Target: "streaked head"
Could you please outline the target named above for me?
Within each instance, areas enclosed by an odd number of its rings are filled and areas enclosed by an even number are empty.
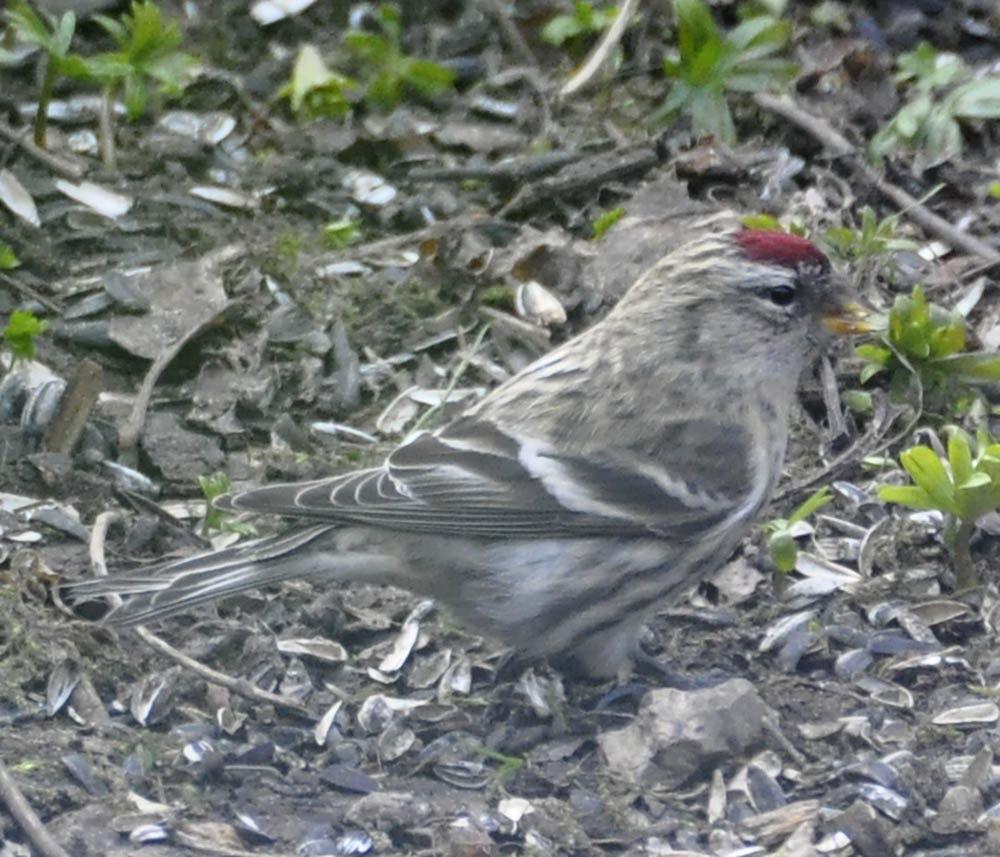
[[[623,310],[645,304],[650,322],[692,344],[696,335],[702,341],[723,339],[729,344],[737,360],[761,353],[800,365],[827,333],[857,333],[867,331],[845,282],[833,272],[828,258],[810,241],[788,233],[742,229],[701,238],[664,257],[638,281],[619,305]]]

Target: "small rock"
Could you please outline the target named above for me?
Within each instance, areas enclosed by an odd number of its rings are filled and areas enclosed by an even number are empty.
[[[665,689],[650,692],[643,701],[637,719],[627,728],[604,733],[598,739],[608,766],[617,773],[641,784],[655,783],[668,787],[679,785],[702,771],[707,771],[724,759],[742,755],[762,743],[765,718],[772,713],[759,696],[751,683],[742,679],[734,679],[707,689],[692,691]]]

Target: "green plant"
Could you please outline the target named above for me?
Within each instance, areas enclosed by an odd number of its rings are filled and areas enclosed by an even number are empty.
[[[880,341],[858,345],[855,353],[867,361],[861,371],[860,380],[865,383],[877,374],[885,372],[889,375],[890,395],[897,401],[911,401],[915,394],[932,408],[951,411],[963,396],[975,395],[970,385],[1000,381],[1000,355],[989,352],[964,352],[966,341],[965,319],[958,313],[927,301],[921,286],[915,286],[911,296],[898,295],[890,312],[886,331],[880,337]]]
[[[912,96],[873,137],[869,146],[870,155],[874,161],[904,149],[921,149],[932,164],[939,163],[961,153],[963,144],[959,120],[978,119],[994,119],[1000,117],[1000,76],[991,73],[977,78],[957,54],[936,51],[928,42],[921,42],[915,50],[900,55],[897,62],[896,82],[910,84]]]
[[[543,41],[558,47],[570,42],[575,48],[581,48],[583,40],[588,37],[598,35],[610,25],[617,15],[617,7],[609,6],[602,9],[595,9],[593,4],[584,0],[576,0],[572,14],[557,15],[550,19],[540,32],[540,36]]]
[[[382,4],[378,10],[379,33],[357,29],[346,32],[343,39],[362,64],[370,67],[373,73],[365,87],[365,100],[387,109],[395,107],[401,100],[405,89],[413,90],[423,97],[431,97],[447,90],[454,84],[454,72],[431,61],[413,57],[404,53],[401,46],[401,24],[398,10],[388,4]]]
[[[15,357],[30,360],[35,356],[35,338],[49,330],[50,325],[47,320],[37,318],[32,312],[25,310],[15,310],[11,314],[3,333],[4,339],[10,347]]]
[[[130,13],[123,13],[120,21],[103,15],[93,16],[118,45],[118,50],[87,57],[69,51],[75,30],[75,14],[67,12],[57,19],[49,15],[39,16],[24,0],[17,0],[7,12],[8,21],[24,40],[41,48],[46,58],[34,130],[36,144],[44,145],[47,115],[52,86],[57,76],[96,82],[103,88],[101,139],[105,162],[110,163],[114,161],[113,132],[111,126],[112,104],[115,93],[122,87],[129,117],[135,119],[144,112],[150,93],[149,79],[154,81],[158,92],[175,95],[180,93],[189,78],[194,58],[178,50],[182,35],[176,23],[164,21],[161,11],[151,0],[133,0]]]
[[[690,117],[693,130],[700,134],[711,134],[728,144],[736,141],[735,127],[726,96],[727,91],[749,93],[778,88],[786,84],[796,73],[795,65],[774,55],[786,46],[790,25],[766,14],[749,18],[727,33],[721,33],[708,6],[701,0],[672,0],[677,30],[677,51],[664,61],[664,73],[674,81],[666,99],[653,115],[654,120],[667,121],[682,113]]]
[[[920,509],[936,509],[949,516],[946,539],[953,551],[958,584],[962,589],[974,585],[977,579],[971,557],[970,542],[976,520],[1000,506],[1000,446],[985,430],[979,430],[974,440],[958,426],[949,426],[947,453],[924,445],[914,446],[900,454],[900,462],[912,480],[914,485],[880,485],[877,492],[883,501]]]
[[[219,472],[210,476],[199,476],[198,481],[207,502],[205,516],[202,527],[202,535],[207,536],[211,531],[230,532],[253,536],[257,535],[257,530],[252,524],[230,520],[227,516],[226,512],[213,506],[213,502],[216,498],[229,493],[231,485],[227,475],[223,472]]]
[[[808,517],[833,500],[828,487],[823,487],[815,492],[794,510],[788,518],[775,518],[765,524],[763,529],[772,559],[779,570],[786,573],[791,572],[795,568],[798,550],[793,534],[794,526]]]
[[[348,114],[351,107],[346,95],[356,85],[354,81],[329,69],[316,48],[308,44],[300,47],[289,80],[278,92],[279,97],[288,98],[291,109],[299,118],[314,119],[321,117],[340,118]]]
[[[177,22],[164,20],[161,10],[152,0],[133,0],[130,13],[122,13],[120,20],[103,15],[94,15],[95,19],[117,44],[118,50],[101,54],[83,61],[90,75],[102,84],[106,116],[110,124],[111,108],[116,92],[122,89],[128,117],[133,120],[144,114],[150,95],[150,80],[154,85],[154,92],[175,96],[180,95],[190,78],[195,62],[194,57],[179,50],[182,37]],[[103,131],[105,162],[113,162],[113,135],[108,128]]]
[[[598,242],[613,224],[619,221],[625,215],[625,209],[622,205],[602,213],[602,214],[595,219],[592,226],[593,232],[593,239]]]
[[[327,246],[333,249],[344,249],[357,240],[360,234],[359,221],[348,217],[342,217],[325,225],[323,230],[324,240]]]
[[[0,242],[0,270],[10,270],[19,267],[20,262],[13,248],[4,242]]]
[[[917,246],[915,241],[895,236],[900,214],[888,215],[879,221],[873,208],[866,205],[859,210],[860,225],[854,229],[847,227],[832,227],[825,232],[819,242],[828,253],[845,261],[854,261],[871,258],[887,252],[898,250],[915,250]]]
[[[179,50],[182,38],[177,22],[164,20],[161,10],[150,0],[133,0],[130,13],[122,13],[120,21],[104,15],[94,15],[95,19],[108,33],[118,46],[118,50],[100,55],[89,62],[92,73],[113,89],[121,85],[124,92],[124,102],[130,119],[138,118],[145,111],[150,95],[150,81],[154,82],[156,91],[175,96],[179,96],[190,79],[195,61],[194,57]]]
[[[44,65],[33,129],[34,142],[41,147],[45,147],[48,109],[54,82],[57,76],[79,76],[80,70],[76,58],[69,53],[75,30],[76,19],[73,11],[66,11],[59,19],[46,13],[39,15],[23,0],[15,0],[6,12],[7,23],[24,41],[41,49],[44,55]]]

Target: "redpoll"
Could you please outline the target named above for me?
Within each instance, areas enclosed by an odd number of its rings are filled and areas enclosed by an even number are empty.
[[[228,594],[293,577],[392,584],[439,600],[472,628],[532,656],[570,656],[591,676],[611,676],[629,664],[642,624],[660,606],[694,586],[727,558],[772,492],[785,452],[789,416],[799,375],[824,339],[824,330],[847,334],[864,329],[824,256],[812,243],[784,233],[743,230],[701,238],[662,258],[645,273],[604,320],[524,369],[452,423],[396,448],[382,466],[310,482],[271,485],[225,498],[224,508],[268,513],[315,521],[235,547],[75,585],[75,598],[116,592],[128,597],[111,620],[120,625],[143,623]]]

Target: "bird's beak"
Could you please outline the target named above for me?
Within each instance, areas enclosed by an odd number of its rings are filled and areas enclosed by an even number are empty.
[[[823,316],[822,323],[827,330],[838,335],[862,334],[871,332],[876,329],[865,320],[871,315],[866,309],[859,304],[851,302],[840,306],[835,310]]]

